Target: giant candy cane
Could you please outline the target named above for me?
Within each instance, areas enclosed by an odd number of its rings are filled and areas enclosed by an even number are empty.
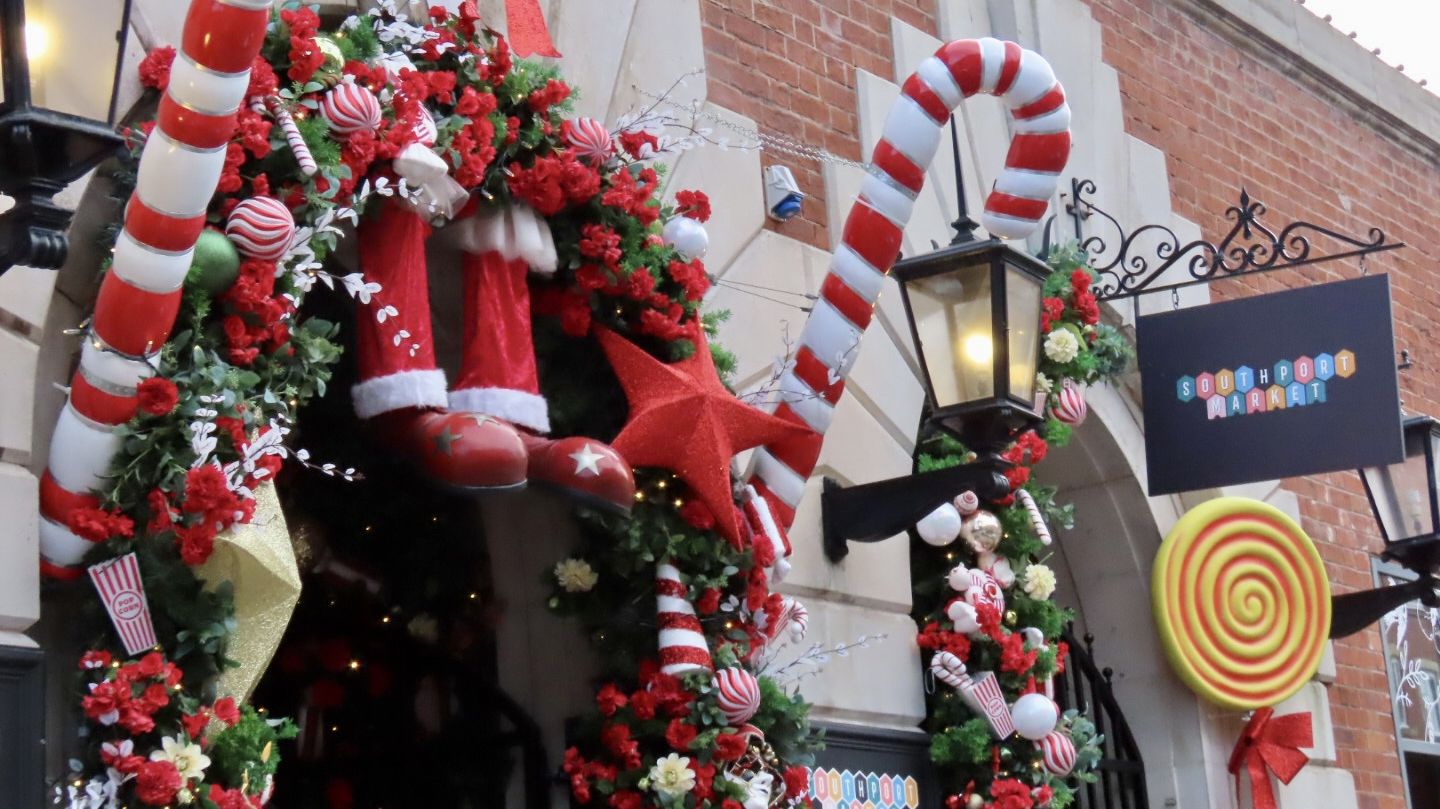
[[[236,115],[248,89],[250,68],[264,40],[271,0],[192,0],[184,24],[181,47],[173,63],[168,88],[159,105],[157,125],[145,144],[140,161],[136,188],[126,208],[111,267],[102,284],[69,398],[58,418],[40,491],[40,544],[42,569],[50,576],[72,579],[84,572],[77,566],[92,544],[67,529],[67,517],[74,508],[97,504],[93,491],[101,487],[119,443],[113,428],[128,421],[137,410],[136,385],[152,373],[157,352],[169,337],[180,302],[182,284],[212,196],[218,184]]]
[[[899,254],[902,235],[951,111],[965,98],[980,92],[1001,97],[1009,108],[1013,134],[1005,166],[988,197],[980,221],[992,235],[1015,239],[1029,235],[1043,216],[1070,151],[1069,110],[1063,91],[1043,57],[1014,43],[986,38],[951,42],[926,59],[908,79],[888,117],[859,194],[849,214],[816,305],[804,325],[794,363],[780,378],[781,401],[774,414],[811,427],[816,435],[771,444],[756,451],[752,472],[756,489],[765,497],[782,523],[789,526],[820,452],[821,438],[828,427],[884,279]]]

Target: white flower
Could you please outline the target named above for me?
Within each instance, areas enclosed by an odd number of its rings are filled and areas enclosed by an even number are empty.
[[[1056,578],[1054,572],[1048,567],[1039,563],[1028,566],[1023,576],[1023,589],[1030,597],[1040,600],[1048,599],[1053,593],[1056,585]]]
[[[554,569],[554,574],[559,585],[563,590],[569,593],[581,593],[590,591],[598,581],[598,575],[584,559],[568,558],[557,563]]]
[[[204,771],[212,762],[202,751],[199,745],[192,743],[183,743],[173,737],[163,737],[162,742],[162,749],[152,752],[150,757],[152,761],[168,761],[173,764],[183,779],[187,780],[203,778]]]
[[[1071,362],[1078,355],[1080,347],[1079,340],[1071,330],[1063,328],[1055,328],[1046,339],[1044,346],[1044,351],[1047,357],[1054,362],[1063,363]]]
[[[672,797],[682,795],[692,790],[695,785],[695,773],[689,768],[690,758],[671,753],[667,756],[659,759],[649,772],[650,783],[657,793]]]
[[[1054,383],[1042,373],[1036,373],[1036,387],[1039,392],[1047,395],[1052,392]]]

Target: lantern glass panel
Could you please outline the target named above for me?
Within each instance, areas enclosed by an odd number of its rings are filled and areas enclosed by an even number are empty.
[[[121,39],[116,34],[124,29],[125,0],[24,0],[25,40],[30,78],[32,106],[52,110],[102,122],[110,122],[111,102]]]
[[[1432,501],[1437,489],[1433,460],[1440,449],[1440,439],[1428,426],[1423,429],[1407,429],[1405,433],[1406,457],[1403,461],[1385,466],[1363,469],[1363,478],[1386,541],[1391,543],[1410,538],[1436,534]]]
[[[1009,351],[1009,394],[1018,401],[1030,407],[1035,397],[1035,385],[1040,344],[1039,328],[1042,293],[1042,281],[1033,275],[1013,266],[1006,266],[1006,298]]]
[[[944,408],[994,396],[995,355],[990,265],[983,263],[905,282],[905,290],[920,348],[923,353],[937,407]]]

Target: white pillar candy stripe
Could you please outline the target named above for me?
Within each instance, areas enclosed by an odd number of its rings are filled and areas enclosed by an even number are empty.
[[[249,84],[249,69],[263,44],[270,6],[269,0],[192,0],[187,11],[181,41],[155,127],[142,150],[135,192],[128,207],[112,270],[104,277],[69,401],[59,415],[49,458],[50,496],[42,496],[41,567],[48,576],[72,580],[85,574],[78,564],[89,544],[66,528],[71,510],[94,502],[88,494],[101,486],[119,442],[111,426],[129,419],[136,409],[133,387],[151,372],[146,366],[170,335],[193,248],[222,171],[226,146],[234,130],[234,117]]]
[[[670,562],[661,562],[656,569],[657,620],[659,628],[659,657],[662,673],[677,676],[698,671],[713,670],[713,664],[703,630],[693,607],[687,599],[688,589],[681,579],[679,570]]]
[[[952,110],[965,98],[981,93],[999,96],[1008,107],[1014,130],[1006,162],[986,201],[980,222],[994,236],[1013,239],[1027,236],[1040,223],[1070,152],[1069,111],[1063,90],[1044,58],[1013,43],[988,38],[950,42],[922,62],[905,84],[886,121],[871,158],[870,172],[847,218],[818,302],[800,335],[800,346],[827,369],[833,382],[819,398],[805,385],[783,383],[776,415],[806,425],[823,437],[841,390],[840,382],[854,362],[860,337],[868,325],[884,278],[898,256],[903,230]],[[819,454],[821,441],[814,436],[757,448],[751,474],[754,488],[769,501],[780,524],[788,526]]]

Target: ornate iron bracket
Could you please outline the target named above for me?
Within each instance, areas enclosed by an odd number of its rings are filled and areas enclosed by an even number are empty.
[[[1072,179],[1070,198],[1064,210],[1073,223],[1074,233],[1091,266],[1099,275],[1094,288],[1098,300],[1114,300],[1212,282],[1247,274],[1273,271],[1344,259],[1404,247],[1403,243],[1390,241],[1380,228],[1371,228],[1365,237],[1354,237],[1304,221],[1292,221],[1277,232],[1260,220],[1268,208],[1242,188],[1238,204],[1227,209],[1224,217],[1233,223],[1228,233],[1217,243],[1198,240],[1183,244],[1171,228],[1155,224],[1144,225],[1128,233],[1117,219],[1088,199],[1097,189],[1092,179]],[[1096,215],[1118,235],[1118,246],[1113,251],[1102,235],[1085,236],[1084,222]],[[1157,284],[1163,274],[1177,265],[1186,267],[1188,279]],[[1060,216],[1056,213],[1045,224],[1043,253],[1048,255],[1053,246],[1053,228]],[[1323,250],[1315,246],[1316,239],[1331,248]]]

